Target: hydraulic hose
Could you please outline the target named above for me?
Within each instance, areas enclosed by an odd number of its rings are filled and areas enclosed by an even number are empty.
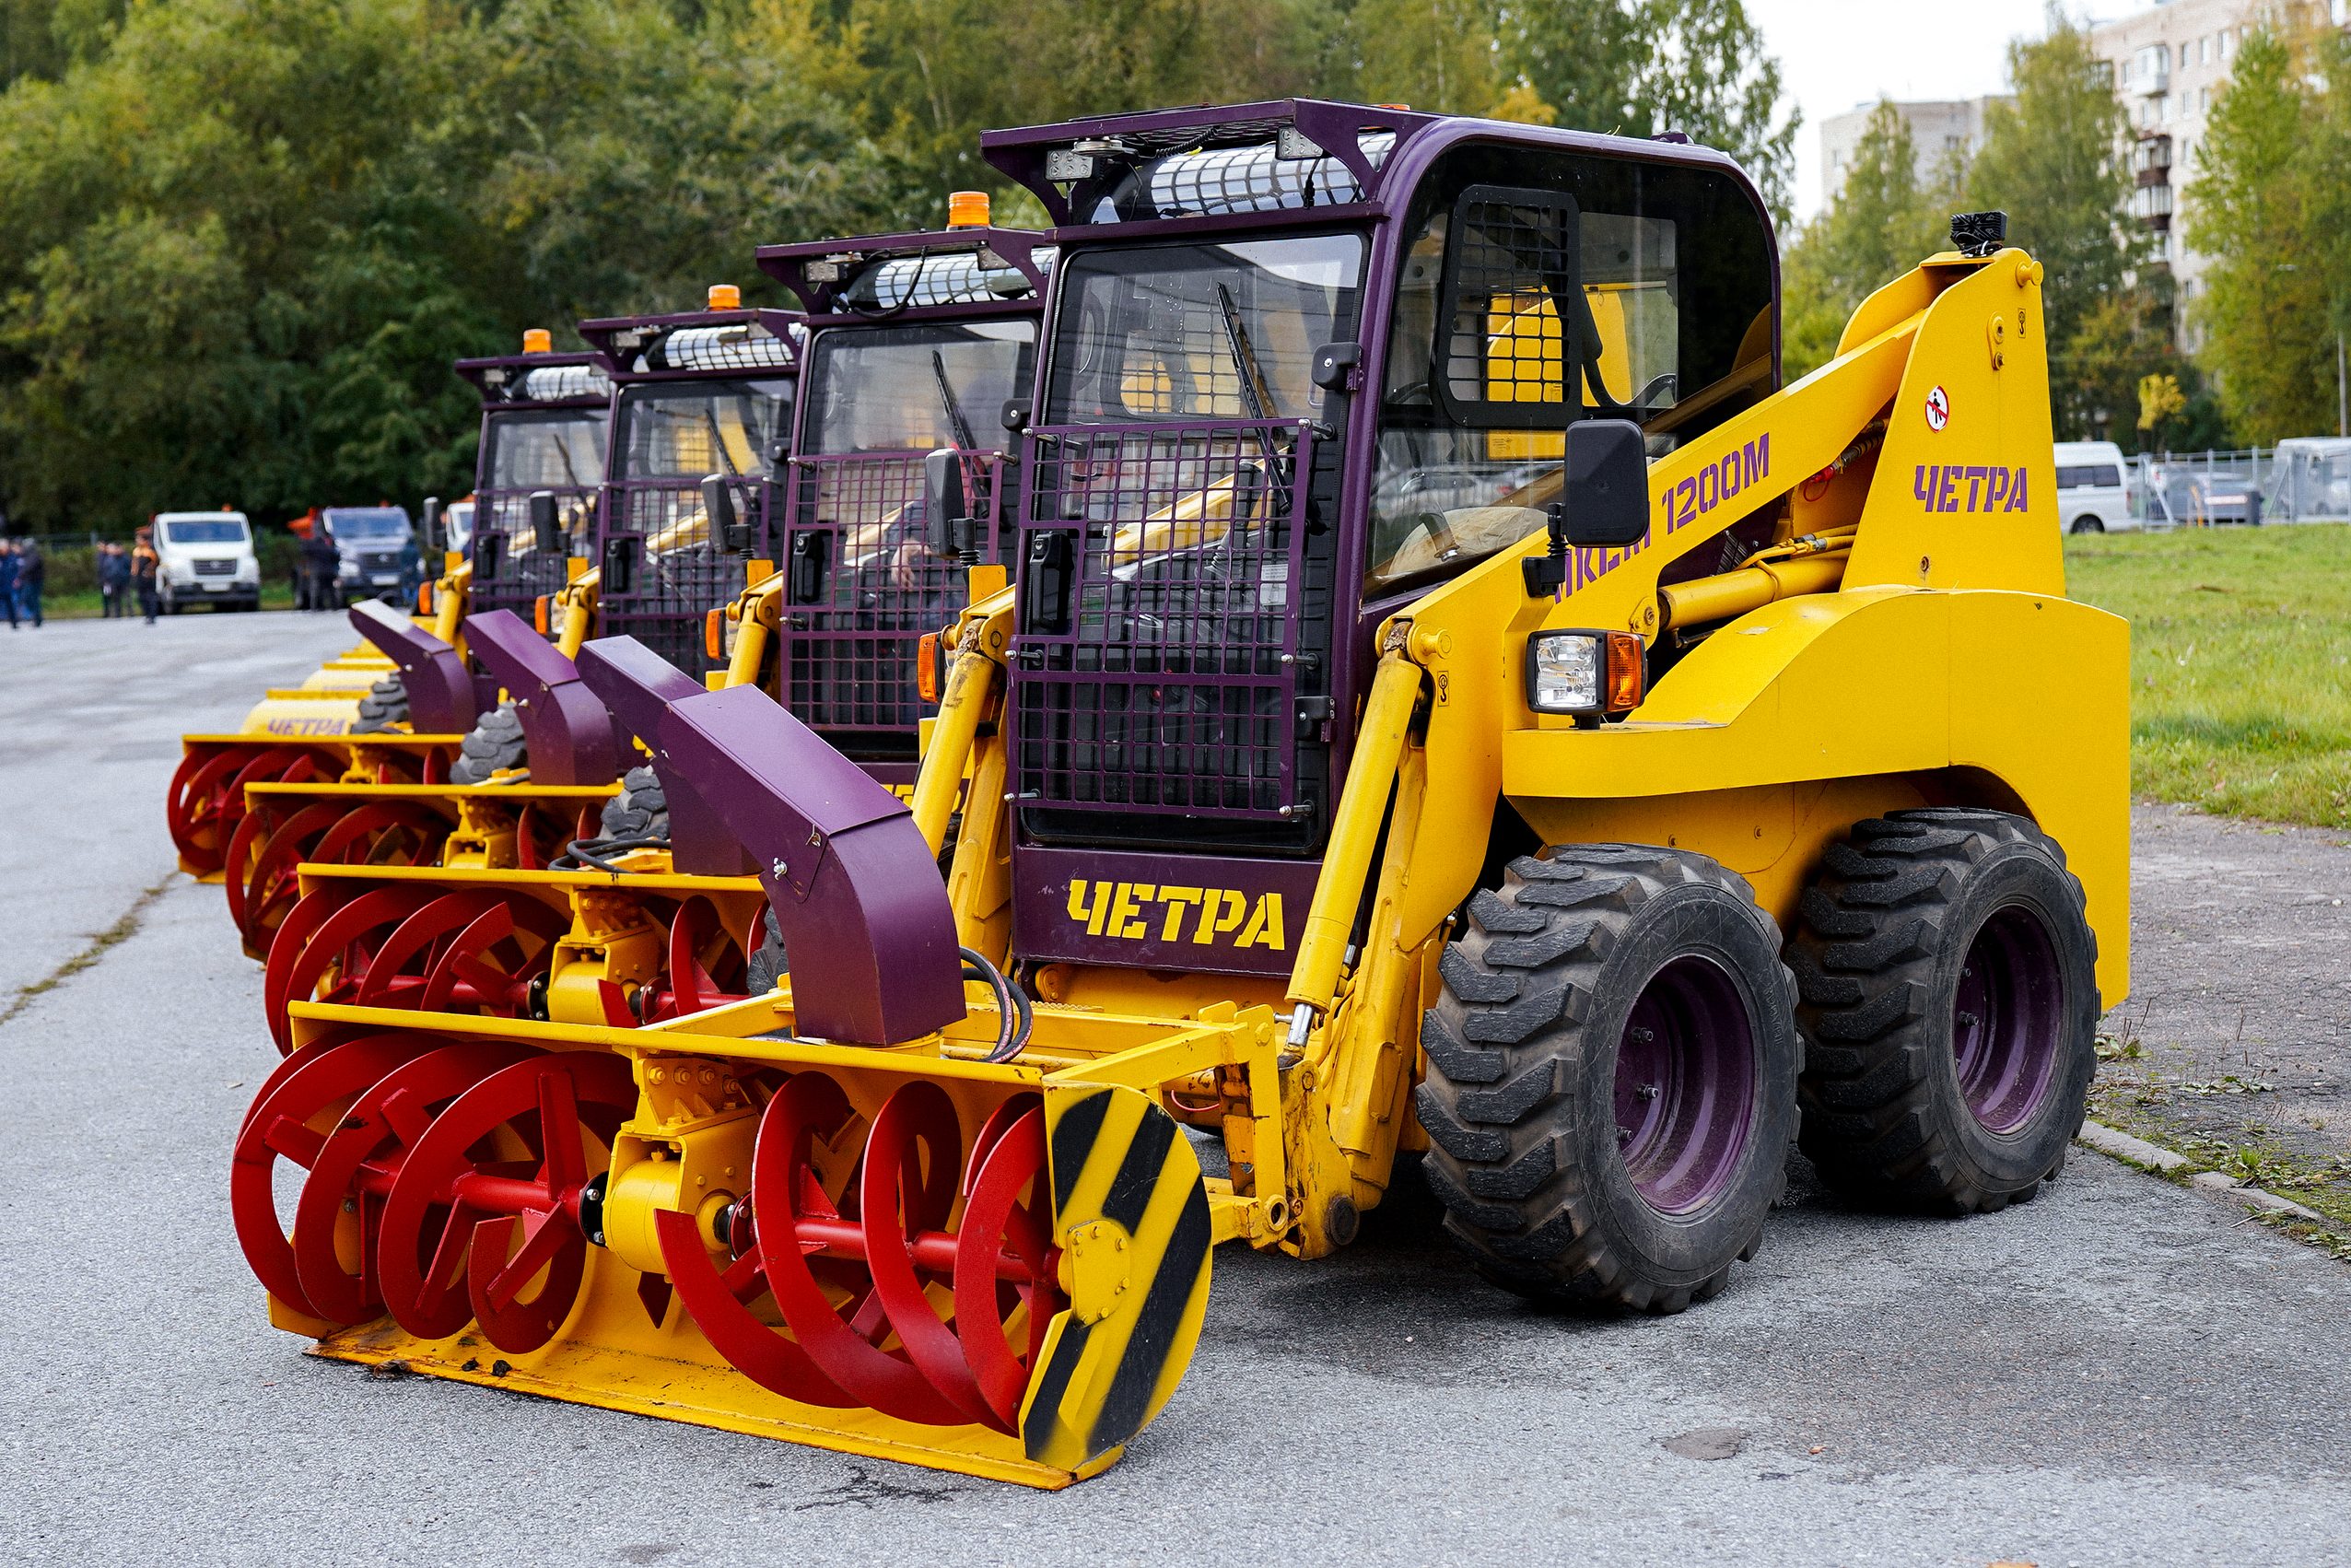
[[[980,953],[969,947],[959,947],[965,976],[986,982],[996,995],[1000,1016],[999,1041],[985,1059],[991,1064],[1001,1064],[1016,1059],[1025,1047],[1032,1034],[1034,1023],[1033,1007],[1025,992]]]

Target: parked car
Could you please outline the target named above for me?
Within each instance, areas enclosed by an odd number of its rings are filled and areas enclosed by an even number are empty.
[[[411,519],[404,508],[394,506],[325,509],[318,516],[333,539],[339,555],[337,587],[345,603],[376,597],[398,603],[406,602],[406,579],[415,564],[416,541]]]
[[[221,609],[257,610],[260,603],[260,568],[250,523],[244,513],[225,509],[216,511],[174,511],[156,514],[151,520],[154,544],[159,559],[157,588],[162,613],[174,615],[192,603],[207,603]]]
[[[2231,524],[2260,526],[2263,521],[2263,495],[2249,476],[2223,473],[2191,475],[2188,481],[2188,510],[2182,521],[2191,526],[2214,526]]]
[[[2056,486],[2062,528],[2068,533],[2092,533],[2135,530],[2141,526],[2128,481],[2129,472],[2118,444],[2107,441],[2055,442]]]
[[[2351,521],[2351,439],[2337,438],[2293,438],[2278,442],[2263,509],[2266,521]]]

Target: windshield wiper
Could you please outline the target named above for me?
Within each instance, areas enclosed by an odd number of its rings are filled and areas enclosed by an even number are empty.
[[[977,450],[975,437],[953,389],[941,351],[935,348],[930,353],[938,392],[957,445],[967,452]]]
[[[1238,377],[1240,392],[1252,419],[1262,422],[1270,418],[1271,398],[1230,288],[1221,281],[1216,287],[1229,353]],[[1256,434],[1268,466],[1267,480],[1274,483],[1280,459],[1271,433],[1260,424]]]

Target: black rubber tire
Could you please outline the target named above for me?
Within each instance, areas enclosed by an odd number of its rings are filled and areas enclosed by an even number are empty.
[[[1798,1024],[1807,1042],[1800,1146],[1832,1188],[1874,1204],[1946,1213],[1990,1212],[2027,1199],[2057,1173],[2085,1117],[2100,1013],[2095,937],[2086,919],[2084,893],[2057,844],[2027,819],[1989,810],[1935,807],[1857,823],[1844,842],[1832,846],[1802,903],[1787,955],[1799,985]],[[1956,1051],[1960,983],[1972,945],[1994,915],[2018,909],[2045,933],[2061,997],[2050,1006],[2053,1027],[2043,1096],[2012,1129],[1995,1133],[1967,1105]]]
[[[2075,520],[2069,531],[2075,534],[2102,534],[2105,531],[2102,521],[2094,516],[2084,516]]]
[[[789,971],[789,956],[773,907],[763,909],[763,941],[747,960],[746,975],[749,995],[759,996],[773,990]]]
[[[460,785],[488,784],[496,773],[523,768],[528,766],[527,744],[521,723],[511,701],[505,701],[494,710],[481,716],[462,742],[460,756],[450,765],[450,782]]]
[[[1511,861],[1502,887],[1473,895],[1466,930],[1441,955],[1442,996],[1422,1020],[1428,1071],[1415,1104],[1433,1145],[1422,1170],[1447,1213],[1446,1230],[1491,1281],[1531,1298],[1669,1314],[1722,1291],[1733,1261],[1751,1258],[1785,1179],[1785,1155],[1795,1129],[1798,1048],[1792,1020],[1793,983],[1780,958],[1780,932],[1741,878],[1697,854],[1640,846],[1580,844]],[[1670,962],[1702,957],[1725,975],[1745,1017],[1753,1053],[1746,1132],[1719,1196],[1687,1212],[1667,1214],[1641,1195],[1621,1153],[1614,1099],[1617,1062],[1636,1001]]]
[[[407,728],[410,722],[409,704],[402,678],[395,676],[372,684],[368,695],[361,698],[350,733],[375,733]]]
[[[649,765],[629,769],[624,776],[620,791],[606,802],[602,812],[601,831],[605,839],[669,838],[669,817],[665,796],[656,773]]]

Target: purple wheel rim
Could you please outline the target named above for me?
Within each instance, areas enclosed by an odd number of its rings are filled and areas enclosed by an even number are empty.
[[[1635,1001],[1619,1044],[1612,1096],[1620,1153],[1634,1189],[1655,1211],[1671,1215],[1690,1214],[1714,1202],[1734,1185],[1749,1139],[1757,1089],[1754,1037],[1744,1000],[1728,973],[1710,959],[1686,954],[1658,970]]]
[[[2030,1122],[2044,1104],[2053,1084],[2063,1027],[2064,986],[2054,946],[2043,924],[2028,909],[2014,905],[1994,911],[1973,938],[1964,961],[1955,1000],[1952,1041],[1959,1091],[1972,1116],[1984,1129],[1996,1135],[2011,1134]]]

